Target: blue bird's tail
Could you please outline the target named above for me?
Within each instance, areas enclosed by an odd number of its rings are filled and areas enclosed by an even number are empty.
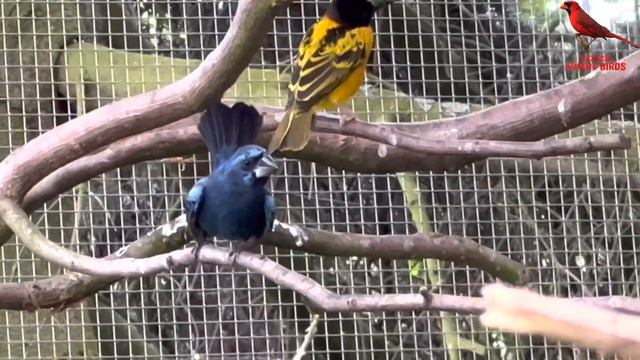
[[[212,105],[206,110],[201,119],[198,128],[208,149],[212,156],[216,158],[223,157],[229,157],[240,147],[247,145],[254,144],[262,125],[263,120],[262,116],[254,107],[241,102],[239,102],[230,107],[222,103],[216,103]]]

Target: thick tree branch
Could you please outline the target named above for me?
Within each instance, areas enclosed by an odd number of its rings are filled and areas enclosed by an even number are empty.
[[[260,255],[243,251],[237,258],[237,265],[261,274],[280,286],[296,291],[307,299],[309,305],[317,312],[358,312],[443,310],[465,314],[481,314],[485,309],[485,302],[484,298],[444,295],[429,293],[384,295],[338,295],[326,289],[313,280],[290,270]],[[46,279],[16,284],[10,283],[0,284],[0,309],[23,310],[33,310],[43,308],[62,309],[80,301],[102,289],[105,289],[123,277],[104,277],[84,275],[75,272]],[[150,264],[147,269],[159,272],[165,270],[165,264],[170,263],[176,267],[185,267],[191,265],[193,260],[191,249],[178,250],[159,256],[153,255],[179,248],[185,240],[179,226],[167,224],[116,253],[109,256],[111,258],[131,256],[136,257],[153,256]],[[640,314],[640,300],[621,297],[597,297],[591,298],[570,299],[577,303],[594,304],[600,307],[633,314]],[[227,249],[205,246],[201,253],[201,261],[219,265],[230,265]]]
[[[47,201],[80,183],[88,180],[99,174],[118,167],[147,160],[189,154],[206,150],[195,125],[199,118],[199,113],[187,118],[167,126],[120,140],[95,153],[83,157],[55,171],[31,189],[24,198],[22,205],[26,212],[32,212]],[[371,170],[367,167],[380,165],[388,169],[398,165],[402,166],[408,160],[414,159],[417,155],[423,162],[417,161],[416,164],[425,163],[432,157],[424,154],[388,146],[386,157],[369,154],[365,155],[373,161],[361,161],[357,158],[350,158],[358,155],[353,146],[366,140],[351,138],[347,146],[352,146],[348,151],[337,151],[329,154],[322,144],[326,144],[330,142],[332,135],[323,134],[312,138],[312,142],[308,148],[320,148],[326,159],[332,157],[351,161],[356,171]],[[265,145],[269,139],[269,132],[273,130],[276,124],[272,116],[267,116],[265,125],[263,130],[267,132],[260,137],[259,143]],[[320,117],[317,122],[317,127],[337,131],[338,125],[336,119]],[[4,243],[9,235],[4,226],[0,226],[0,243]],[[271,112],[272,108],[265,107],[261,109]],[[615,138],[619,135],[606,135]],[[364,169],[356,166],[364,166]]]
[[[482,111],[448,119],[415,123],[404,123],[398,128],[420,136],[428,134],[435,138],[481,139],[494,140],[528,141],[543,139],[579,126],[606,115],[624,106],[640,100],[640,52],[635,52],[619,60],[627,64],[627,71],[619,72],[597,70],[584,77],[554,88],[499,104]]]
[[[389,146],[385,147],[385,155],[380,157],[380,144],[362,138],[354,137],[347,139],[329,133],[340,134],[342,130],[339,126],[336,118],[319,116],[315,127],[324,133],[314,135],[307,149],[295,156],[302,158],[311,155],[308,160],[316,160],[322,157],[324,162],[335,160],[343,164],[350,163],[349,170],[359,172],[374,172],[401,171],[408,165],[407,161],[415,160],[411,167],[420,169],[421,164],[427,164],[423,170],[428,170],[428,163],[434,154],[447,154],[453,152],[482,154],[498,152],[526,157],[527,152],[531,158],[535,154],[547,156],[615,148],[625,148],[629,146],[629,138],[618,134],[543,141],[531,143],[503,142],[492,142],[489,148],[482,148],[489,142],[479,142],[477,146],[473,144],[476,140],[427,141],[422,143],[431,150],[423,152]],[[22,204],[26,212],[31,212],[47,201],[78,184],[106,171],[122,166],[148,160],[189,154],[206,150],[196,127],[199,113],[168,126],[120,140],[97,152],[76,160],[54,172],[40,182],[28,192]],[[270,115],[266,117],[262,135],[258,142],[265,147],[269,140],[270,133],[276,126],[273,108],[261,107],[262,111],[268,111]],[[360,135],[368,137],[376,137],[370,133],[370,124],[359,122],[366,130]],[[390,125],[381,129],[387,129],[389,133],[398,134],[397,129],[401,127]],[[342,142],[342,151],[336,151],[329,144]],[[343,134],[355,135],[353,130],[348,127]],[[384,141],[387,136],[383,130],[378,140]],[[397,137],[404,139],[404,133]]]
[[[61,310],[73,305],[102,290],[107,289],[114,283],[124,278],[118,277],[104,277],[87,275],[74,272],[69,272],[62,275],[53,276],[46,279],[17,283],[0,283],[0,309],[15,310],[26,310],[31,311],[49,308]],[[185,233],[178,225],[176,221],[157,228],[150,233],[118,251],[109,255],[104,259],[128,258],[143,258],[165,253],[182,248],[186,242]]]
[[[461,302],[458,297],[447,295],[434,295],[427,304],[422,296],[418,294],[369,296],[356,294],[339,296],[331,292],[313,280],[295,272],[287,269],[263,256],[243,251],[237,258],[238,265],[262,274],[275,283],[300,293],[309,301],[309,306],[318,311],[398,311],[418,309],[429,309],[458,311],[468,313],[479,313],[480,299],[471,299]],[[120,278],[148,276],[180,267],[190,266],[194,261],[192,248],[184,249],[140,259],[125,258],[111,259],[96,259],[69,251],[47,240],[29,220],[27,216],[12,200],[4,198],[0,200],[0,217],[16,234],[31,251],[44,259],[69,269],[87,274],[101,277],[97,284],[102,285]],[[200,261],[220,265],[231,265],[229,250],[206,246],[200,253]],[[0,302],[5,305],[16,304],[21,300],[21,307],[34,302],[30,292],[21,292],[14,288],[8,290],[10,295]],[[87,277],[74,278],[78,274],[71,274],[72,278],[63,278],[74,282]],[[85,283],[84,295],[89,290],[95,290],[95,287]],[[169,233],[175,236],[177,228],[170,227]],[[184,228],[184,216],[181,223],[176,226]],[[27,296],[26,300],[17,298],[19,295]]]
[[[617,73],[596,73],[588,79],[582,79],[552,90],[495,106],[505,112],[503,114],[492,109],[454,119],[421,123],[387,125],[402,132],[435,139],[439,138],[500,139],[509,140],[538,139],[561,132],[564,128],[558,127],[558,116],[562,117],[560,123],[566,128],[575,127],[631,101],[632,92],[625,91],[625,96],[618,96],[615,85],[629,82],[639,76],[637,69],[621,75]],[[300,159],[314,161],[337,168],[370,173],[383,173],[416,170],[453,170],[482,157],[458,156],[433,156],[392,146],[382,147],[379,143],[365,139],[347,138],[338,135],[316,134],[305,150],[294,155]],[[202,147],[195,139],[199,138],[194,126],[172,137],[170,132],[151,132],[110,145],[107,149],[86,159],[75,162],[56,172],[30,194],[24,205],[27,210],[36,209],[38,203],[56,193],[55,189],[64,189],[72,186],[73,179],[88,179],[113,167],[155,158],[193,153]],[[586,80],[613,88],[597,95],[611,101],[603,102],[588,102],[578,112],[568,111],[583,103],[582,99],[573,97],[572,89],[586,91],[584,84]],[[318,116],[315,127],[319,130],[328,129],[330,133],[336,128],[335,119]],[[127,159],[124,150],[132,144],[138,145],[139,151]],[[550,100],[561,94],[566,95],[554,110],[549,108]],[[4,243],[9,235],[6,227],[0,227],[0,243]],[[640,53],[626,58],[629,63],[640,63]],[[282,111],[263,106],[263,111],[273,114]],[[522,112],[521,108],[544,109],[544,111]],[[593,139],[579,140],[588,149]],[[160,135],[165,140],[156,145],[153,141]],[[93,160],[108,161],[101,166]],[[29,172],[20,177],[33,178]],[[268,141],[263,136],[260,143],[264,144]],[[623,143],[627,139],[619,138]],[[535,113],[537,118],[530,118]]]
[[[300,246],[295,245],[298,238],[289,225],[281,225],[276,227],[276,232],[264,234],[263,244],[294,249],[316,254],[330,256],[353,256],[388,259],[419,259],[430,258],[454,262],[459,265],[465,265],[483,270],[506,282],[524,284],[529,280],[524,266],[497,252],[467,238],[437,234],[387,235],[377,236],[347,233],[336,233],[319,230],[295,227],[302,230],[307,240]]]
[[[486,301],[486,311],[481,317],[481,321],[488,326],[512,332],[525,333],[533,333],[553,337],[564,341],[577,343],[583,346],[593,348],[609,354],[615,353],[636,359],[640,359],[640,317],[625,314],[571,299],[562,299],[542,296],[527,290],[509,288],[502,285],[497,284],[488,286],[483,289],[483,294]]]
[[[201,151],[207,151],[195,124],[201,115],[197,114],[168,126],[122,139],[94,153],[87,155],[68,164],[58,169],[34,186],[27,194],[22,203],[23,209],[29,213],[41,206],[45,202],[53,199],[65,191],[100,174],[121,166],[161,158],[191,154]]]
[[[7,198],[0,198],[0,218],[20,239],[29,250],[39,257],[69,270],[91,275],[104,276],[138,277],[150,273],[156,273],[159,269],[158,255],[147,259],[116,259],[110,260],[86,256],[66,249],[47,239],[29,219],[27,214],[12,200]],[[166,262],[162,263],[163,270],[171,270],[175,264],[170,263],[171,257],[162,257]]]
[[[174,83],[156,90],[121,100],[99,108],[51,130],[18,149],[0,164],[0,195],[20,200],[30,188],[54,170],[100,147],[119,139],[161,126],[188,116],[203,109],[207,104],[220,98],[247,66],[260,44],[255,34],[265,34],[269,28],[277,11],[292,1],[289,0],[245,0],[240,2],[234,19],[226,35],[220,44],[192,73]]]
[[[595,136],[560,139],[547,139],[533,142],[515,141],[487,140],[461,139],[440,139],[414,135],[404,131],[398,126],[383,125],[364,122],[356,119],[352,119],[339,126],[332,125],[324,128],[325,121],[315,126],[315,130],[346,136],[350,136],[367,139],[378,143],[396,147],[410,151],[421,152],[427,155],[444,155],[459,156],[470,155],[476,157],[507,157],[539,159],[543,157],[567,155],[608,150],[628,149],[631,144],[630,139],[622,134],[611,134]]]
[[[418,234],[406,236],[400,235],[375,236],[344,233],[333,233],[320,230],[302,228],[279,223],[274,232],[265,234],[263,244],[277,246],[331,256],[353,256],[374,257],[387,259],[434,258],[453,261],[459,264],[474,266],[506,281],[514,283],[525,283],[527,278],[524,266],[469,239],[458,237],[435,234],[426,235]],[[142,260],[129,261],[97,259],[67,250],[47,239],[29,219],[25,212],[10,199],[0,198],[0,219],[18,236],[28,249],[36,255],[70,270],[92,275],[115,276],[127,277],[144,275],[150,265]],[[185,232],[187,227],[184,214],[167,225],[175,232]],[[164,269],[170,269],[173,265],[167,262]],[[300,244],[300,238],[305,240]]]
[[[377,312],[384,311],[443,310],[473,314],[479,314],[482,310],[482,299],[433,294],[431,301],[426,303],[423,296],[419,294],[365,295],[358,294],[346,295],[338,295],[328,290],[313,280],[296,272],[292,271],[265,257],[254,253],[242,252],[237,258],[236,266],[242,267],[261,274],[274,283],[297,292],[306,298],[310,307],[316,311],[323,312],[359,312],[366,311]],[[33,305],[41,306],[45,303],[35,304],[30,300],[34,298],[30,293],[36,291],[39,298],[50,298],[42,293],[42,288],[50,279],[30,283],[22,289],[16,290],[22,284],[10,284],[10,288],[0,283],[0,289],[6,290],[11,294],[0,301],[0,306],[15,309],[33,309]],[[189,267],[194,261],[191,249],[186,248],[165,254],[144,259],[148,262],[148,277],[167,270],[167,264],[171,264],[172,268]],[[232,265],[229,256],[229,250],[205,245],[200,253],[200,262],[221,265]],[[68,274],[72,276],[64,276],[53,278],[57,281],[65,279],[69,287],[77,285],[75,277],[87,280],[93,278],[82,275]],[[136,261],[133,259],[120,259],[116,260],[104,260],[113,262],[126,261]],[[107,278],[92,277],[104,283],[111,281]],[[87,289],[82,289],[83,295],[89,295]],[[82,287],[88,287],[85,281]],[[4,295],[0,294],[0,300]]]

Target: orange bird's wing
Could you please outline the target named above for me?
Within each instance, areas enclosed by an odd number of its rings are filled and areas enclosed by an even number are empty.
[[[289,86],[289,106],[294,105],[299,109],[306,111],[320,104],[358,68],[367,62],[372,47],[373,35],[369,27],[364,31],[358,28],[350,29],[340,26],[332,20],[325,17],[310,30],[306,40],[301,43],[299,56],[293,67],[292,76]],[[353,84],[358,88],[362,84]]]

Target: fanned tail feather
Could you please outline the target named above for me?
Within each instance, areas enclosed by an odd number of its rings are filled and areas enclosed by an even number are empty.
[[[198,128],[209,151],[214,156],[220,155],[224,156],[227,153],[233,153],[236,149],[245,145],[254,144],[262,125],[263,119],[261,115],[254,107],[241,102],[239,102],[230,107],[222,103],[212,104],[204,113],[199,123]]]

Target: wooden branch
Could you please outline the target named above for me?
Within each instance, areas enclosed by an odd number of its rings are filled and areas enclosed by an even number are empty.
[[[45,202],[81,183],[109,170],[126,165],[154,159],[190,154],[206,150],[196,127],[199,113],[178,122],[147,132],[126,138],[113,143],[99,151],[81,158],[55,171],[37,184],[26,195],[21,205],[27,213],[33,211]],[[434,157],[427,154],[394,147],[386,147],[386,156],[382,157],[378,154],[380,145],[365,139],[352,137],[345,141],[341,136],[325,133],[313,136],[309,145],[299,157],[309,156],[309,160],[320,160],[325,162],[335,160],[343,166],[349,166],[350,170],[362,172],[375,172],[398,171],[408,168],[420,168],[423,163],[427,168]],[[261,110],[268,113],[259,143],[265,146],[269,142],[270,133],[276,126],[274,108],[262,107]],[[336,119],[321,116],[316,123],[318,128],[333,132],[339,127]],[[594,143],[604,139],[612,138],[616,141],[625,141],[617,135],[603,135],[603,137],[565,139],[558,142],[571,140],[578,142]],[[4,225],[0,225],[0,245],[6,242],[10,234]],[[343,151],[335,151],[331,144],[340,143]],[[364,157],[368,161],[360,161]],[[395,126],[389,125],[392,130]]]
[[[614,353],[635,359],[640,359],[640,317],[625,314],[571,299],[563,299],[543,296],[527,290],[509,288],[503,285],[496,284],[487,286],[483,290],[483,296],[486,300],[486,311],[481,317],[481,321],[487,326],[518,333],[534,333],[559,339],[563,341],[572,342],[610,354]]]
[[[461,156],[470,155],[474,157],[506,157],[540,159],[544,157],[577,154],[598,151],[628,149],[631,145],[630,139],[622,134],[611,134],[560,139],[547,139],[533,142],[517,141],[454,139],[456,138],[444,139],[431,138],[426,134],[420,137],[404,131],[398,126],[368,123],[354,118],[337,127],[335,123],[326,126],[326,121],[315,126],[315,131],[320,131],[365,139],[411,151],[424,153],[424,155],[442,155]]]
[[[625,85],[637,86],[640,74],[630,70],[620,74],[595,72],[589,76],[548,91],[498,105],[499,111],[489,109],[455,118],[438,121],[393,124],[394,129],[426,139],[441,140],[457,139],[464,140],[498,140],[507,141],[540,140],[578,126],[629,103],[629,97],[636,97]],[[367,155],[385,152],[375,141],[359,141],[352,144],[351,139],[339,137],[322,138],[322,147],[312,143],[304,152],[284,154],[290,157],[314,161],[340,169],[350,170],[358,167],[358,171],[380,173],[419,170],[431,170],[437,172],[457,169],[483,157],[459,156],[430,157],[410,152],[395,153],[396,147],[389,148],[384,158]],[[403,95],[387,91],[378,92],[369,88],[361,90],[357,97],[358,104],[368,100],[366,108],[359,104],[357,111],[368,111],[369,116],[395,122],[398,117],[404,120],[411,117],[422,119],[437,116],[437,111],[422,111],[418,103]],[[269,88],[260,92],[260,96],[279,97],[278,75],[264,69],[262,74],[256,69],[252,69],[247,81],[250,85],[237,85],[238,94],[244,94],[247,90]],[[118,78],[120,93],[125,94],[129,89],[124,82],[128,78],[121,74]],[[623,59],[629,64],[640,64],[639,53]],[[83,68],[98,81],[102,78],[97,69]],[[106,58],[123,56],[116,50],[105,49],[100,52],[110,51]],[[324,148],[341,149],[338,154],[327,155]],[[249,78],[260,79],[259,85],[251,86]],[[60,83],[78,81],[73,78],[67,79],[63,74]],[[103,92],[111,89],[111,85],[98,85]],[[240,96],[242,100],[251,102],[251,98]],[[87,49],[88,54],[94,54],[97,50]],[[399,100],[394,102],[387,99],[394,96]],[[64,93],[66,87],[61,85],[58,89]],[[592,83],[590,88],[583,86],[586,82]],[[624,96],[617,96],[620,91],[625,92]],[[360,161],[365,155],[367,162]],[[580,112],[573,111],[579,108]]]
[[[258,50],[262,37],[256,34],[266,34],[277,11],[290,3],[292,0],[242,0],[239,4],[236,14],[225,37],[218,47],[190,74],[174,83],[156,90],[121,100],[99,108],[51,130],[10,154],[0,165],[0,195],[21,201],[24,195],[33,185],[58,168],[88,153],[119,139],[152,129],[186,117],[204,109],[207,104],[216,101],[236,80],[249,63],[254,53]]]
[[[174,267],[170,257],[159,255],[145,259],[117,259],[111,260],[95,258],[80,254],[66,249],[47,239],[29,219],[27,214],[12,200],[7,198],[0,198],[0,218],[15,234],[30,251],[39,257],[69,270],[91,275],[104,276],[136,277],[143,276],[148,273],[155,273],[160,271],[159,266],[168,271]],[[185,222],[186,218],[181,218]]]
[[[481,298],[469,298],[446,295],[433,294],[431,301],[427,304],[421,294],[363,295],[359,294],[345,295],[338,295],[328,290],[312,279],[290,270],[263,256],[248,252],[241,252],[237,258],[236,265],[261,274],[276,284],[297,292],[306,298],[310,307],[315,311],[328,312],[360,312],[364,311],[377,312],[385,311],[442,310],[473,314],[478,314],[483,310]],[[147,276],[151,276],[167,270],[166,264],[172,264],[172,268],[178,268],[190,266],[194,260],[192,252],[190,248],[173,251],[163,255],[148,258]],[[200,262],[219,265],[232,265],[229,256],[229,250],[215,247],[209,245],[202,248],[200,255]],[[25,292],[12,289],[13,302],[0,300],[0,305],[21,305],[15,298],[17,294]],[[39,282],[32,282],[26,292],[28,293]],[[112,261],[137,261],[133,259],[120,259]],[[29,297],[20,299],[29,303]],[[5,289],[4,284],[0,284],[0,289]],[[4,295],[0,293],[0,298]]]
[[[274,232],[266,233],[262,240],[263,244],[277,246],[331,256],[352,256],[375,257],[387,259],[432,258],[453,261],[460,264],[475,266],[501,279],[514,283],[526,283],[527,275],[524,266],[504,256],[469,239],[459,237],[434,234],[425,235],[417,234],[408,236],[398,235],[379,236],[344,233],[333,233],[320,230],[302,228],[279,223]],[[143,260],[127,261],[97,259],[70,251],[59,246],[46,238],[29,219],[27,214],[10,199],[0,198],[0,219],[16,234],[29,250],[36,255],[67,269],[91,275],[114,276],[127,277],[144,275],[150,265]],[[168,225],[174,231],[186,232],[186,218],[183,214]],[[170,269],[173,265],[167,262],[165,269]],[[301,245],[299,242],[302,237],[305,241]]]
[[[511,141],[529,141],[543,139],[587,123],[640,99],[640,51],[621,59],[627,64],[628,72],[611,72],[595,71],[587,76],[555,88],[506,102],[481,111],[454,118],[423,122],[403,123],[393,125],[400,131],[412,134],[421,138],[440,139],[477,139]],[[377,154],[379,147],[375,142],[364,141],[353,144],[343,138],[328,138],[321,138],[325,147],[333,147],[343,153],[339,158],[327,158],[315,139],[302,153],[285,153],[290,157],[316,161],[320,163],[342,169],[349,169],[356,166],[367,167],[373,172],[393,172],[419,170],[430,170],[436,172],[456,170],[483,157],[455,156],[428,157],[408,152],[394,153],[390,147],[385,158],[376,158],[370,154]],[[373,161],[373,165],[365,164],[357,165],[359,159],[363,158]]]
[[[484,311],[484,299],[472,297],[460,297],[427,293],[385,296],[349,295],[339,296],[328,291],[312,280],[285,268],[260,255],[244,252],[238,258],[238,264],[242,266],[250,264],[252,270],[265,275],[269,278],[275,277],[274,282],[288,288],[292,284],[297,284],[298,288],[304,288],[301,294],[305,296],[311,296],[317,307],[329,311],[379,311],[385,302],[384,309],[419,310],[429,309],[454,311],[465,314],[478,314]],[[121,276],[94,276],[75,273],[69,273],[45,279],[19,283],[0,283],[0,309],[32,311],[43,308],[64,309],[123,279]],[[157,229],[103,260],[132,257],[137,258],[152,257],[161,269],[167,262],[179,267],[191,265],[191,248],[169,253],[182,247],[187,241],[184,236],[184,218],[179,218]],[[625,313],[640,315],[640,300],[617,296],[610,297],[578,298],[571,300]],[[228,265],[228,250],[206,246],[202,253],[211,251],[215,258],[204,259],[220,265]],[[317,238],[312,236],[302,247],[314,242]]]
[[[470,298],[466,300],[450,295],[433,295],[428,304],[420,294],[377,295],[336,295],[313,280],[283,267],[264,256],[243,251],[237,258],[238,265],[260,273],[277,284],[298,292],[309,301],[309,306],[320,311],[398,311],[418,309],[426,309],[460,311],[466,313],[478,313],[481,309],[479,305],[481,300]],[[121,278],[147,276],[174,269],[191,265],[194,260],[192,248],[184,249],[140,259],[125,258],[109,259],[97,259],[71,252],[46,239],[28,219],[27,215],[10,199],[2,198],[0,202],[0,219],[6,223],[32,252],[42,258],[71,270],[90,275],[99,276],[96,283],[103,285]],[[206,246],[200,252],[200,262],[221,265],[231,265],[229,250]],[[18,304],[30,308],[26,304],[33,305],[33,297],[29,291],[20,291],[14,287],[7,290],[9,294],[0,303],[5,305]],[[83,293],[95,290],[95,286],[85,283]],[[184,228],[185,221],[183,216],[181,223],[175,226]],[[171,227],[169,233],[175,234],[178,229]],[[21,294],[28,299],[16,298]],[[72,282],[76,279],[62,278]],[[68,298],[65,303],[60,305],[70,304]]]
[[[427,258],[450,261],[463,266],[465,265],[482,270],[504,281],[516,284],[524,284],[528,282],[528,275],[523,265],[493,250],[483,246],[472,240],[462,237],[437,234],[385,235],[380,236],[346,233],[338,233],[306,228],[295,227],[303,231],[307,240],[300,246],[296,245],[298,238],[288,229],[289,225],[285,227],[277,226],[275,232],[265,234],[263,244],[293,249],[326,256],[354,256],[387,259],[423,259]]]
[[[199,113],[170,125],[119,140],[100,150],[76,160],[60,168],[35,185],[27,194],[21,204],[23,208],[28,214],[55,197],[79,184],[107,171],[126,165],[154,159],[191,154],[207,150],[197,129],[196,124],[200,117]],[[0,244],[4,242],[0,236]]]
[[[111,285],[123,279],[121,277],[97,276],[86,275],[75,272],[68,273],[39,280],[16,283],[0,283],[0,309],[34,311],[38,309],[48,309],[63,310],[102,290],[108,289]],[[184,236],[185,232],[178,227],[176,221],[157,228],[148,234],[116,252],[109,255],[103,259],[131,258],[143,258],[165,253],[182,248],[187,241]]]
[[[368,295],[357,294],[339,295],[329,291],[313,280],[290,270],[260,255],[244,251],[237,257],[237,265],[261,274],[280,286],[296,291],[305,298],[315,312],[361,312],[438,310],[456,312],[462,314],[481,314],[485,309],[485,302],[483,298],[435,294],[431,292],[414,294]],[[0,309],[21,310],[34,310],[44,308],[53,308],[59,311],[74,304],[122,279],[122,277],[105,277],[69,273],[46,279],[20,283],[0,283]],[[191,249],[176,250],[160,256],[154,255],[181,247],[185,240],[179,226],[168,223],[107,258],[134,257],[151,257],[153,264],[147,268],[162,272],[168,262],[176,268],[190,266],[193,260]],[[621,297],[598,297],[567,300],[577,303],[595,304],[599,307],[612,309],[629,313],[640,314],[640,300]],[[207,263],[222,265],[230,265],[227,249],[205,246],[202,250],[200,260]]]
[[[596,72],[587,79],[581,79],[551,90],[502,104],[484,111],[453,119],[420,123],[387,125],[402,132],[430,138],[469,139],[535,140],[559,133],[566,129],[578,126],[634,100],[636,92],[624,90],[624,96],[619,96],[617,89],[623,89],[622,85],[640,86],[640,72],[633,70],[623,74],[614,72],[602,73]],[[303,160],[314,161],[337,168],[369,173],[385,173],[418,170],[430,170],[435,171],[454,170],[470,162],[482,159],[475,156],[434,156],[391,146],[381,148],[380,143],[364,139],[347,138],[337,135],[315,134],[304,151],[292,155]],[[102,138],[96,131],[118,132],[117,126],[109,126],[115,122],[107,118],[108,111],[100,109],[58,128],[71,129],[71,124],[90,116],[95,116],[95,130],[80,125],[77,132],[65,130],[76,136],[58,136],[66,134],[57,128],[45,137],[57,146],[44,146],[38,150],[37,144],[34,152],[19,150],[0,166],[0,192],[10,196],[23,194],[47,173],[76,157],[79,153],[65,160],[50,161],[46,155],[52,155],[57,147],[72,148],[78,144],[63,144],[64,140],[74,139],[82,132],[91,139]],[[184,132],[184,138],[169,139],[171,133],[165,133],[166,144],[170,141],[172,145],[164,148],[148,141],[160,133],[149,133],[139,140],[145,149],[127,160],[120,153],[107,156],[117,159],[120,165],[160,157],[191,153],[203,147],[192,140],[198,135],[193,128]],[[81,174],[85,180],[100,172],[82,172],[83,166],[97,168],[91,161],[83,161],[55,174],[61,177],[49,179],[37,192],[42,193],[56,185],[70,184],[71,180],[64,180],[62,175],[72,173]],[[316,122],[316,129],[335,128],[335,120],[318,115]],[[105,142],[83,141],[82,152],[90,152],[100,147]],[[126,145],[135,142],[133,137],[122,142],[114,144],[109,148],[122,151]],[[636,69],[640,63],[640,53],[624,59]],[[9,233],[6,227],[0,225],[0,244],[6,243]],[[24,203],[27,209],[35,208],[36,201],[31,200]],[[120,120],[123,129],[131,127],[130,122]],[[592,92],[582,97],[574,96],[574,90],[583,95],[586,90]],[[99,116],[90,114],[97,113],[105,117],[104,124],[100,124]],[[108,166],[102,166],[105,170],[118,164],[115,160]],[[263,107],[263,111],[273,114],[276,110]],[[127,135],[119,132],[117,136],[106,135],[114,139]],[[261,144],[266,144],[267,140],[262,136]],[[585,84],[598,85],[588,89]],[[47,163],[54,166],[39,166]],[[215,51],[209,58],[215,58]],[[553,110],[550,104],[557,104]],[[536,111],[522,111],[529,108]],[[96,154],[95,158],[105,158]],[[595,93],[599,99],[593,99]],[[130,134],[143,130],[138,129]],[[37,141],[46,144],[44,140]]]
[[[496,105],[479,112],[467,114],[459,117],[418,123],[404,123],[398,127],[402,130],[420,136],[428,134],[435,138],[479,139],[496,140],[526,141],[543,139],[587,123],[640,100],[640,52],[634,52],[619,61],[627,63],[627,71],[616,72],[595,70],[586,76],[557,87]]]
[[[421,152],[390,146],[385,149],[385,156],[379,156],[380,145],[364,138],[354,137],[347,139],[337,135],[341,131],[336,119],[329,117],[319,117],[315,127],[324,133],[313,135],[308,148],[294,156],[331,163],[333,159],[354,172],[373,172],[402,171],[408,168],[416,170],[429,170],[429,164],[434,154],[443,154],[460,150],[461,154],[496,151],[506,153],[513,150],[512,154],[524,156],[529,151],[547,156],[615,148],[627,148],[630,142],[626,136],[616,134],[543,141],[531,143],[493,142],[492,148],[478,148],[472,144],[476,140],[450,140],[455,146],[443,145],[441,141],[435,141],[443,147],[431,152]],[[196,126],[200,114],[196,114],[173,124],[120,140],[97,152],[76,160],[52,173],[33,187],[26,195],[22,205],[27,212],[31,212],[49,200],[78,184],[114,168],[143,161],[175,156],[187,155],[206,150]],[[262,134],[258,142],[265,147],[269,140],[270,133],[276,126],[274,108],[262,107],[260,109],[268,112]],[[340,151],[335,151],[331,144],[342,143]],[[384,128],[396,133],[396,126],[389,125]],[[425,141],[428,147],[439,148]],[[363,136],[371,137],[368,129]],[[484,146],[487,142],[478,142],[480,147]]]

